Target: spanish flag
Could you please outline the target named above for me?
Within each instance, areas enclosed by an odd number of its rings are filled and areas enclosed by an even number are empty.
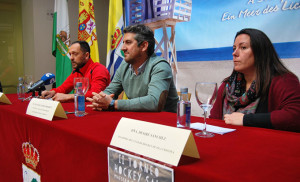
[[[124,55],[121,49],[123,42],[123,32],[124,26],[123,13],[123,9],[122,0],[110,0],[109,7],[109,15],[108,26],[107,47],[107,55],[106,64],[111,76],[111,79],[113,79],[115,72],[121,63],[124,57]]]
[[[98,45],[96,31],[96,26],[94,10],[93,0],[79,0],[79,9],[78,28],[78,40],[84,40],[89,43],[91,51],[90,56],[94,63],[95,62],[99,62],[99,58]]]

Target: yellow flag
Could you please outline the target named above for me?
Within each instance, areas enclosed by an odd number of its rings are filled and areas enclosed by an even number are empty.
[[[90,56],[94,63],[95,62],[99,62],[99,58],[98,45],[96,31],[96,26],[94,10],[93,0],[79,0],[79,9],[78,28],[78,40],[84,40],[89,43],[91,51]]]
[[[107,55],[106,64],[111,76],[112,80],[115,74],[115,73],[122,61],[124,56],[122,50],[121,52],[121,48],[123,43],[123,30],[124,26],[123,13],[123,9],[122,0],[110,0],[109,9],[108,31],[107,42]]]

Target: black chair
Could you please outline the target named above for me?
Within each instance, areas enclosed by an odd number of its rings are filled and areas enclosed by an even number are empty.
[[[1,82],[0,80],[0,92],[3,92]]]

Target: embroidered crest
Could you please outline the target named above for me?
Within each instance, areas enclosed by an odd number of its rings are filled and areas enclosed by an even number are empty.
[[[34,169],[36,169],[36,167],[39,161],[39,153],[37,149],[29,142],[24,142],[22,145],[22,151],[24,155],[26,164],[30,167]]]

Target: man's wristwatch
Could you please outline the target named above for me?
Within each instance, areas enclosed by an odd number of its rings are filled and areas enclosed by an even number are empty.
[[[112,100],[110,104],[109,105],[108,110],[113,111],[115,110],[114,106],[115,102],[115,100]]]

